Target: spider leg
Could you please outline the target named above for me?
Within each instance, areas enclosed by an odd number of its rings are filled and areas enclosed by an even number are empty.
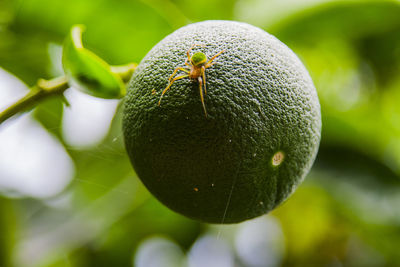
[[[204,92],[205,96],[207,94],[206,85],[205,69],[205,66],[202,66],[201,69],[202,74],[202,78],[204,85]]]
[[[205,68],[207,68],[213,65],[215,63],[212,63],[214,59],[215,59],[221,54],[226,51],[224,50],[221,51],[215,55],[206,63]]]
[[[200,96],[204,112],[206,117],[207,117],[207,113],[204,101],[203,92],[202,88],[203,82],[201,77],[198,77],[199,86]]]
[[[190,62],[191,57],[190,56],[190,52],[194,47],[196,45],[192,45],[187,51],[187,60],[186,58],[185,63],[186,64],[188,60]]]
[[[190,63],[190,59],[188,64],[188,59],[185,59],[185,65],[190,68],[192,67]]]
[[[180,70],[185,71],[183,72],[189,73],[189,70],[186,69],[181,67],[177,67],[169,78],[168,81],[170,82],[173,77],[173,75],[174,77],[176,73]]]
[[[190,75],[185,74],[180,76],[179,76],[172,79],[169,83],[167,87],[163,90],[160,98],[158,104],[158,106],[160,106],[163,95],[167,92],[175,81],[180,79],[188,77]]]

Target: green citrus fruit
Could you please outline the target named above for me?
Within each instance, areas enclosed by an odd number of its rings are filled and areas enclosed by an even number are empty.
[[[290,195],[307,174],[314,160],[319,146],[321,125],[320,106],[315,88],[309,75],[300,61],[290,49],[274,37],[260,29],[247,24],[228,21],[206,21],[185,26],[165,38],[150,51],[138,66],[130,82],[124,106],[123,129],[127,151],[136,172],[146,187],[166,206],[186,216],[210,223],[235,223],[264,214],[273,209]],[[209,58],[220,51],[225,50],[206,71],[207,94],[204,99],[208,117],[204,114],[200,99],[198,81],[186,78],[175,81],[158,106],[161,93],[168,84],[168,79],[176,67],[185,67],[186,51],[194,44],[203,44],[194,48],[191,53],[202,52]]]

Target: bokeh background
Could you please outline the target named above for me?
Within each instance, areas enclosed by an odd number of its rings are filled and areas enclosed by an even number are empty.
[[[84,38],[85,45],[112,64],[139,62],[156,43],[176,29],[189,23],[212,19],[238,20],[258,26],[273,34],[295,51],[309,70],[318,91],[322,108],[323,129],[320,150],[314,166],[305,181],[287,201],[268,215],[236,225],[222,226],[205,224],[185,218],[167,209],[148,193],[134,173],[124,150],[121,132],[121,113],[119,101],[97,99],[70,89],[65,94],[72,106],[66,109],[60,99],[47,100],[31,112],[2,124],[0,128],[0,266],[32,267],[59,266],[75,267],[88,266],[188,267],[351,266],[400,266],[400,1],[265,0],[30,0],[0,0],[0,111],[26,93],[38,78],[50,78],[61,75],[61,45],[71,26],[79,22],[88,26]]]

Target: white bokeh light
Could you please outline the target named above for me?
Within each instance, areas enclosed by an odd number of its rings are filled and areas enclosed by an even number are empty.
[[[267,267],[280,266],[285,252],[284,239],[283,233],[279,223],[273,216],[264,216],[259,218],[247,221],[240,225],[236,235],[235,242],[236,253],[245,266],[252,267]]]
[[[83,93],[73,88],[71,88],[64,93],[71,106],[64,109],[62,124],[62,129],[63,137],[67,144],[74,147],[83,148],[94,146],[101,142],[107,134],[118,104],[118,100],[103,99],[94,97]]]
[[[188,266],[191,267],[234,267],[234,257],[229,245],[223,240],[213,235],[206,235],[197,240],[194,244],[190,250],[188,257]]]
[[[55,137],[50,134],[37,122],[27,113],[11,119],[0,125],[0,193],[15,196],[29,196],[43,198],[52,196],[62,191],[69,183],[73,177],[74,173],[74,164],[62,145]],[[25,94],[28,90],[26,86],[16,78],[0,68],[0,111]]]
[[[161,237],[153,237],[147,239],[141,243],[135,255],[134,259],[133,266],[138,267],[178,267],[182,266],[184,255],[180,247],[173,242],[168,239]]]

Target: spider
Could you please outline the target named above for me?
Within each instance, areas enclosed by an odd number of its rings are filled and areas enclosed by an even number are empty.
[[[195,44],[187,50],[187,57],[185,60],[185,64],[188,68],[181,67],[177,67],[169,78],[168,80],[169,82],[168,86],[163,90],[160,98],[158,104],[160,106],[162,98],[164,95],[170,88],[175,81],[188,77],[190,79],[199,81],[199,86],[200,96],[204,112],[207,118],[207,113],[206,108],[204,103],[203,88],[204,84],[204,96],[207,93],[206,88],[206,83],[205,70],[215,64],[214,60],[222,53],[226,50],[222,50],[211,58],[208,62],[205,54],[201,52],[197,52],[190,56],[190,53],[193,48],[197,46],[205,46]],[[187,73],[173,78],[176,74],[180,70]]]

